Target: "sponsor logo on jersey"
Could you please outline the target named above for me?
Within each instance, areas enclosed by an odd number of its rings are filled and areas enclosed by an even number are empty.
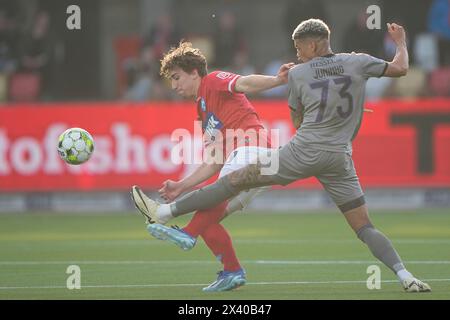
[[[233,76],[233,74],[226,72],[219,72],[216,76],[217,78],[222,79],[224,80],[229,78]]]
[[[212,137],[214,137],[216,131],[219,130],[223,127],[223,123],[218,119],[214,113],[209,112],[207,115],[206,120],[204,123],[203,128],[206,134]]]

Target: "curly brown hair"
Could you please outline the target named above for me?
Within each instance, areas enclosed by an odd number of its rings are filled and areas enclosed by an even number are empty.
[[[196,69],[201,77],[205,76],[207,73],[207,62],[205,57],[198,48],[193,48],[191,42],[185,42],[181,41],[178,47],[172,47],[169,52],[165,54],[161,60],[161,64],[160,75],[169,78],[170,74],[170,71],[176,67],[180,68],[184,71],[189,73]]]

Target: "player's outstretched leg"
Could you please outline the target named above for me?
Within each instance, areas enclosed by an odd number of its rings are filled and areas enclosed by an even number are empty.
[[[390,240],[382,233],[373,226],[368,216],[367,205],[363,205],[345,212],[344,215],[352,228],[356,233],[359,239],[367,245],[374,256],[382,262],[396,274],[401,284],[406,292],[427,292],[431,291],[430,286],[414,277],[409,271],[407,271],[400,257],[394,248]]]
[[[276,184],[271,175],[261,175],[259,164],[251,164],[234,171],[219,179],[214,183],[193,191],[182,196],[174,202],[167,204],[161,204],[149,198],[136,186],[132,186],[132,197],[135,205],[138,209],[147,219],[151,223],[165,224],[172,218],[198,210],[202,210],[212,208],[229,199],[237,195],[244,190]]]

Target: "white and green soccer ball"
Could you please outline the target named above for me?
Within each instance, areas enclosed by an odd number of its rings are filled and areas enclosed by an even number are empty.
[[[58,146],[57,150],[62,160],[69,164],[76,165],[81,164],[87,161],[91,156],[94,150],[94,141],[92,137],[86,130],[79,128],[70,128],[65,131],[59,136]]]

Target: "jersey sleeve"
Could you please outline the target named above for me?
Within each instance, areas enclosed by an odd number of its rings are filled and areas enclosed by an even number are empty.
[[[290,109],[294,111],[297,111],[299,105],[300,93],[295,82],[293,78],[293,73],[289,71],[288,76],[288,104]]]
[[[360,54],[356,54],[356,56],[358,60],[361,67],[361,70],[362,74],[365,78],[374,77],[382,77],[384,74],[387,68],[388,64],[385,60],[377,58],[367,54],[359,53]]]
[[[235,90],[236,80],[241,76],[239,75],[228,72],[220,71],[210,73],[207,77],[210,85],[213,90],[221,91],[222,92],[237,93]]]

